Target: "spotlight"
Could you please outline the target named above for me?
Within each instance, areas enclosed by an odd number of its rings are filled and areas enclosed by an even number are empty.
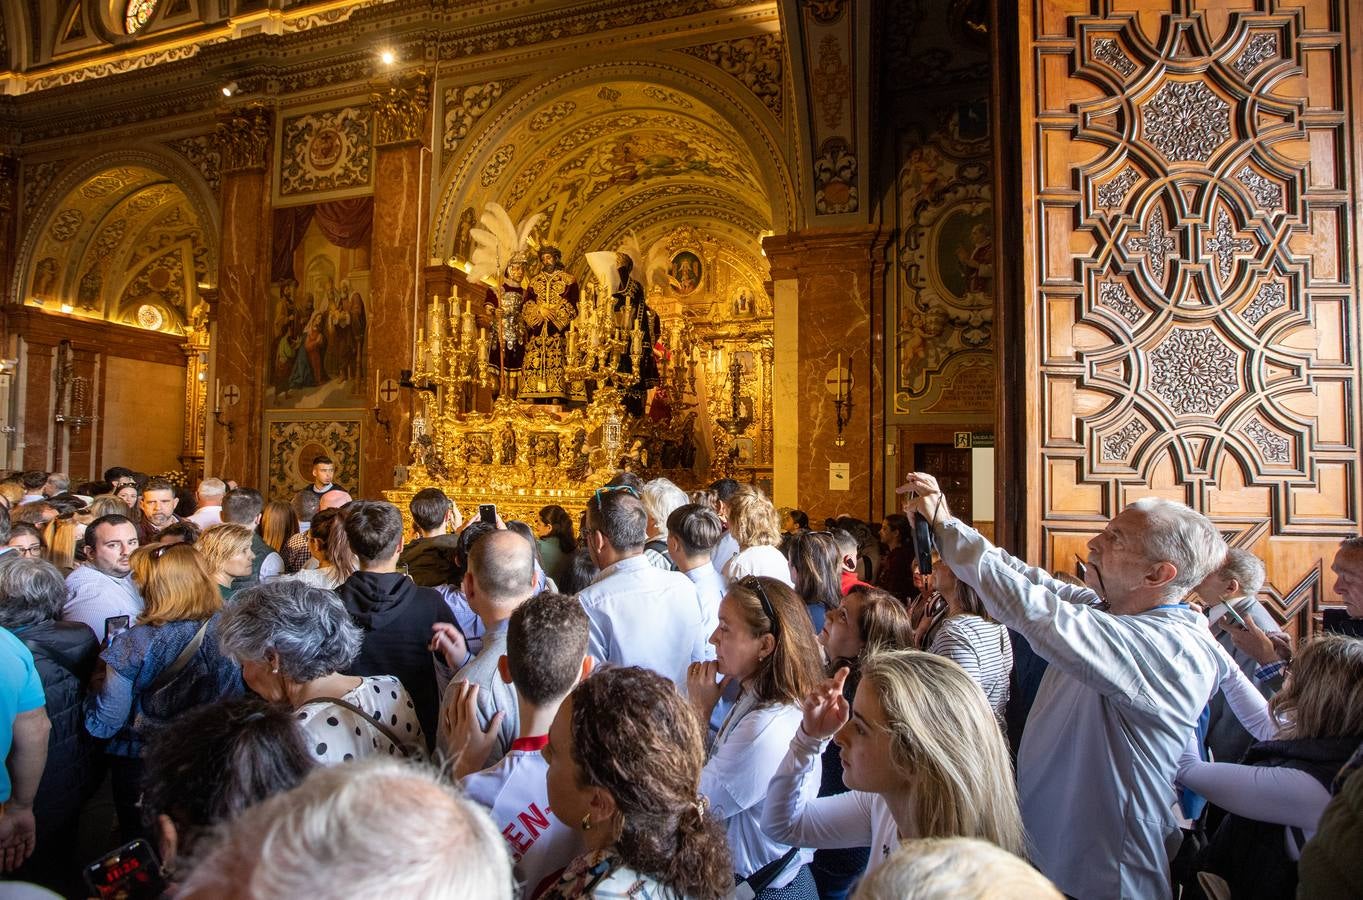
[[[63,303],[60,307],[60,311],[65,314],[70,314],[74,312],[74,308],[71,304]]]
[[[390,66],[394,64],[396,60],[396,55],[392,50],[387,49],[380,51],[380,61],[386,66]]]
[[[224,97],[230,97],[237,92],[239,86],[237,81],[232,81],[222,86],[221,90]]]

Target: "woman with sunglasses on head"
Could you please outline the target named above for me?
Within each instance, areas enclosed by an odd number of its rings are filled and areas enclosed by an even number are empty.
[[[999,723],[1003,722],[1010,694],[1010,677],[1013,665],[1012,645],[1006,627],[989,617],[977,592],[957,579],[947,565],[934,567],[931,577],[936,590],[924,602],[923,618],[920,623],[920,647],[957,663],[981,686]]]
[[[715,813],[725,821],[736,878],[747,882],[759,898],[815,898],[818,893],[807,865],[813,853],[770,839],[760,827],[768,785],[802,719],[800,701],[819,681],[819,652],[810,619],[799,596],[785,584],[770,577],[748,576],[731,585],[719,607],[719,624],[710,640],[716,649],[716,660],[691,665],[687,684],[689,697],[701,721],[707,721],[726,683],[737,680],[742,690],[714,739],[702,776],[701,789]],[[817,784],[811,779],[806,786],[811,800]]]
[[[131,575],[146,605],[132,628],[116,635],[101,655],[107,672],[86,711],[86,728],[95,738],[109,739],[105,751],[110,761],[116,807],[124,841],[143,835],[137,804],[140,794],[144,743],[148,734],[188,708],[243,693],[240,667],[219,650],[217,627],[222,600],[205,564],[195,547],[181,543],[141,547],[130,557]]]
[[[977,684],[954,662],[915,649],[872,652],[861,661],[861,679],[850,706],[843,692],[847,668],[828,679],[804,700],[802,722],[770,786],[762,826],[775,839],[815,848],[871,846],[868,874],[886,861],[902,840],[923,837],[978,837],[1025,858],[1025,839],[1007,747],[997,723]],[[830,737],[840,745],[846,794],[809,800],[800,788]]]

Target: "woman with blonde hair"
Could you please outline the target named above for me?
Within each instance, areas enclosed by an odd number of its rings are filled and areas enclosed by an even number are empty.
[[[874,652],[861,661],[861,679],[850,707],[843,693],[845,667],[808,695],[803,704],[803,720],[777,773],[769,784],[762,829],[775,839],[814,848],[872,847],[867,874],[883,864],[904,837],[979,837],[1017,855],[1026,855],[1026,843],[1008,750],[992,712],[977,684],[954,662],[916,649]],[[809,800],[800,786],[830,737],[839,743],[848,793]]]
[[[1062,900],[1062,895],[1049,880],[1025,861],[986,841],[975,838],[952,837],[919,839],[906,842],[888,861],[859,884],[852,900]]]
[[[727,504],[728,528],[740,550],[726,562],[723,572],[729,583],[733,584],[748,576],[763,576],[773,578],[793,588],[789,564],[778,548],[781,542],[780,518],[772,502],[759,490],[745,486],[733,495]]]
[[[121,832],[126,841],[143,834],[137,804],[140,795],[144,741],[151,730],[163,726],[176,715],[192,707],[243,693],[239,666],[220,652],[216,624],[223,603],[203,560],[195,548],[181,543],[140,547],[130,558],[132,578],[144,601],[144,610],[130,629],[116,635],[101,655],[108,673],[86,712],[86,729],[97,738],[110,739],[104,751],[109,756]]]
[[[1268,702],[1238,668],[1222,686],[1229,706],[1256,741],[1238,763],[1202,761],[1195,741],[1190,741],[1180,761],[1175,780],[1228,813],[1193,863],[1193,871],[1220,876],[1237,900],[1296,895],[1298,861],[1303,844],[1312,838],[1331,797],[1329,789],[1336,775],[1363,742],[1363,639],[1327,634],[1310,641],[1291,663],[1283,688]],[[1268,678],[1272,667],[1279,666],[1270,638],[1246,616],[1241,640],[1262,645],[1264,660],[1254,678]],[[1192,896],[1200,895],[1195,876],[1183,879]]]
[[[708,722],[724,687],[736,680],[741,690],[712,743],[701,779],[701,790],[718,816],[725,822],[736,878],[746,882],[756,897],[816,897],[815,883],[807,866],[813,854],[794,842],[775,840],[760,827],[768,785],[801,721],[801,699],[816,687],[820,677],[820,658],[815,635],[801,599],[790,587],[772,578],[748,576],[730,586],[719,606],[719,624],[710,640],[716,649],[716,660],[691,664],[686,689],[700,721]]]
[[[102,494],[94,497],[86,512],[92,520],[108,515],[121,515],[131,519],[133,515],[133,508],[117,496],[113,494]]]
[[[45,557],[58,568],[64,576],[70,574],[76,563],[76,549],[79,536],[84,533],[74,514],[63,514],[48,523],[44,530]]]
[[[271,500],[266,503],[263,509],[258,531],[263,541],[282,556],[285,552],[285,546],[289,539],[299,531],[299,521],[290,504],[275,500]]]
[[[217,584],[221,597],[224,601],[230,598],[232,591],[231,586],[234,578],[249,576],[253,568],[252,531],[248,527],[233,523],[223,523],[206,529],[193,546],[201,554],[212,579]]]

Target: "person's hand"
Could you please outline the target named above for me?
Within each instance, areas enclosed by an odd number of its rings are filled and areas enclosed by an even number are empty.
[[[1254,621],[1249,615],[1242,616],[1245,623],[1244,627],[1238,626],[1227,616],[1220,620],[1236,647],[1250,656],[1261,666],[1277,662],[1279,658],[1276,646],[1268,636]]]
[[[31,856],[36,846],[36,826],[32,808],[10,804],[0,818],[0,872],[10,872],[15,870]]]
[[[479,692],[478,685],[461,681],[450,685],[449,690],[456,692],[441,723],[446,740],[446,746],[456,759],[453,769],[453,777],[457,779],[480,769],[491,753],[499,734],[504,712],[499,711],[493,715],[486,730],[481,728],[478,721],[477,703]]]
[[[825,680],[802,701],[804,731],[811,737],[822,740],[832,737],[849,719],[850,707],[842,691],[850,670],[844,665],[830,678]]]
[[[897,493],[904,495],[903,512],[907,517],[917,513],[934,526],[940,525],[951,515],[945,498],[935,478],[928,473],[914,472],[907,476],[903,485],[896,489]]]
[[[718,663],[713,660],[700,662],[694,662],[690,664],[687,675],[688,698],[702,718],[703,722],[708,720],[725,688],[731,680],[728,676],[722,680],[718,679]]]
[[[434,622],[432,626],[432,637],[428,646],[428,650],[441,653],[450,669],[456,671],[462,667],[469,654],[466,639],[456,624],[445,622]]]

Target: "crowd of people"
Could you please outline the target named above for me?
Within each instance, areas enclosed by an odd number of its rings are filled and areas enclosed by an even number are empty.
[[[312,483],[284,502],[212,477],[188,496],[169,481],[114,467],[102,481],[74,485],[61,473],[22,472],[0,486],[0,873],[30,894],[204,897],[657,898],[1325,898],[1363,895],[1363,639],[1325,632],[1295,645],[1260,601],[1265,565],[1189,507],[1159,498],[1134,501],[1091,540],[1079,577],[1028,567],[952,514],[931,474],[911,473],[900,490],[904,507],[875,524],[838,516],[814,530],[805,511],[777,508],[760,489],[725,479],[693,492],[623,472],[594,492],[579,516],[552,504],[527,523],[463,511],[435,486],[416,492],[406,510],[338,487],[331,459],[316,458]],[[1330,563],[1347,615],[1363,620],[1363,537],[1351,537]]]

